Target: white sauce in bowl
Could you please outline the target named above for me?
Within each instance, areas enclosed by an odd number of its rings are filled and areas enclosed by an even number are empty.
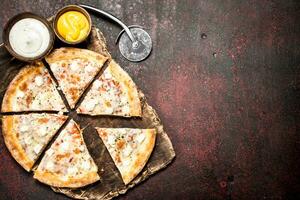
[[[13,51],[21,56],[29,58],[32,58],[37,57],[43,54],[47,51],[50,41],[50,33],[45,24],[42,22],[36,19],[32,18],[24,18],[14,24],[11,29],[9,33],[9,42]]]

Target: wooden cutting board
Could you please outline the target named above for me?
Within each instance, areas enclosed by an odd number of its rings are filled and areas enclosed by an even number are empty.
[[[78,189],[59,188],[51,187],[55,192],[62,193],[70,197],[78,199],[97,199],[102,200],[110,199],[124,193],[129,189],[146,179],[151,175],[166,167],[175,158],[175,152],[171,142],[167,134],[163,129],[163,125],[155,110],[149,105],[143,93],[139,89],[139,94],[142,104],[142,118],[127,118],[106,116],[102,117],[100,116],[94,117],[83,115],[72,115],[77,123],[78,122],[83,130],[84,139],[93,158],[98,166],[101,180],[91,185]],[[142,171],[132,182],[125,186],[120,175],[107,150],[97,134],[94,127],[105,127],[116,128],[120,127],[139,128],[155,128],[157,132],[156,144],[149,160],[145,167]],[[6,89],[10,82],[24,65],[24,63],[11,58],[2,45],[0,49],[0,73],[1,77],[0,84],[0,97],[1,103]],[[103,34],[97,28],[93,27],[89,40],[77,47],[86,48],[110,57]],[[54,45],[58,48],[64,45],[58,42]],[[4,116],[1,112],[0,116]]]

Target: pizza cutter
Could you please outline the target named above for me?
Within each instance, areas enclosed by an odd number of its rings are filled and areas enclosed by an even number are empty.
[[[124,57],[128,60],[133,62],[137,62],[141,61],[145,59],[150,55],[152,48],[152,41],[150,36],[143,28],[143,27],[137,25],[127,26],[119,19],[111,14],[107,12],[94,7],[88,5],[80,4],[79,6],[88,10],[93,11],[102,15],[112,20],[121,26],[123,29],[119,34],[116,40],[116,43],[119,43],[119,49],[123,57]]]

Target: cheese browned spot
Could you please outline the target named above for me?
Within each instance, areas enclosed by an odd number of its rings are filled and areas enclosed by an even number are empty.
[[[27,90],[28,86],[26,82],[24,82],[24,83],[19,86],[21,87],[19,87],[22,92],[23,90],[23,92]]]
[[[125,184],[128,184],[143,168],[151,154],[154,147],[156,133],[155,129],[143,129],[121,128],[96,128],[100,137],[108,150],[120,173]]]
[[[41,123],[45,123],[49,122],[49,118],[45,117],[46,118],[42,118],[38,119],[38,122]]]
[[[124,147],[125,143],[126,142],[122,139],[118,139],[116,143],[117,149],[120,150]]]

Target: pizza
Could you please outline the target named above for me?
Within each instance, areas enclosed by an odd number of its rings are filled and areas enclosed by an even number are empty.
[[[54,114],[24,114],[20,115],[14,115],[4,116],[2,120],[3,128],[2,126],[2,131],[5,143],[8,149],[17,162],[22,166],[25,170],[30,171],[36,161],[41,153],[48,143],[66,120],[67,116],[58,115]]]
[[[93,183],[99,180],[98,168],[90,154],[83,139],[82,131],[73,119],[66,123],[68,116],[53,114],[46,111],[67,111],[63,101],[56,87],[60,87],[71,108],[81,114],[93,115],[106,115],[128,117],[140,117],[142,113],[142,107],[136,86],[131,77],[112,59],[102,74],[98,77],[101,70],[108,58],[88,50],[68,47],[54,50],[51,54],[46,57],[46,61],[49,65],[48,69],[54,73],[50,74],[42,62],[37,61],[22,68],[10,84],[4,96],[1,109],[4,115],[2,123],[3,134],[5,143],[15,160],[27,171],[34,170],[34,178],[43,183],[56,187],[79,188]],[[96,128],[101,139],[106,147],[122,177],[124,184],[129,184],[143,169],[151,154],[155,145],[156,129],[112,128]],[[87,88],[89,88],[81,104],[77,105],[79,100]],[[41,160],[38,164],[36,160],[43,154]],[[47,145],[49,147],[45,152]]]
[[[144,167],[150,156],[154,147],[156,135],[156,129],[144,129],[122,128],[96,128],[99,135],[111,156],[122,177],[123,181],[126,185],[131,182]]]
[[[74,108],[76,103],[87,87],[101,69],[107,59],[108,58],[89,50],[74,48],[61,48],[53,51],[46,59],[53,73],[66,97],[67,100],[71,108]]]
[[[130,77],[116,62],[112,60],[101,76],[93,82],[92,86],[90,90],[84,98],[83,102],[81,104],[77,109],[77,113],[92,115],[112,115],[128,117],[137,116],[141,116],[141,103],[138,94],[137,88],[135,84]]]
[[[56,88],[55,84],[50,75],[48,71],[42,62],[35,62],[24,67],[11,82],[4,96],[2,104],[2,112],[8,112],[31,111],[44,111],[48,110],[57,111],[61,111],[65,110],[65,106]]]
[[[92,158],[89,153],[84,141],[81,130],[75,122],[76,121],[71,120],[59,135],[51,146],[46,152],[39,165],[34,173],[34,178],[41,182],[52,186],[59,187],[78,188],[95,182],[99,180],[100,178],[97,173],[98,169]]]

